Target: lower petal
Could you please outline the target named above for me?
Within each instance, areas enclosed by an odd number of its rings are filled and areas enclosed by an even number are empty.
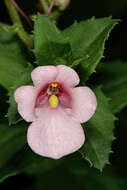
[[[95,95],[91,89],[87,87],[77,87],[73,89],[72,93],[73,103],[72,102],[73,106],[72,108],[74,117],[77,118],[78,121],[82,123],[88,121],[92,116],[95,112],[97,104],[96,96]]]
[[[33,151],[40,155],[56,159],[58,159],[65,155],[69,154],[76,151],[77,150],[81,147],[84,142],[85,139],[84,132],[80,124],[72,118],[69,117],[63,110],[59,108],[59,110],[50,110],[48,109],[44,111],[41,118],[36,121],[32,123],[28,129],[28,132],[27,137],[28,143]]]

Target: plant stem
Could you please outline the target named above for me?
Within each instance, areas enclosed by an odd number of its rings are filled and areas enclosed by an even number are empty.
[[[52,0],[48,10],[47,12],[47,16],[49,16],[52,11],[53,8],[55,3],[55,0]]]
[[[49,8],[49,4],[47,0],[40,0],[40,2],[43,8],[45,14],[46,12],[46,15]]]
[[[21,21],[17,11],[15,7],[13,5],[11,1],[12,0],[5,0],[5,4],[7,8],[12,21],[14,26],[14,29],[15,31],[22,40],[27,46],[29,48],[33,47],[32,46],[32,40],[31,38],[24,29],[24,28]]]
[[[12,3],[16,9],[24,18],[31,28],[33,31],[33,27],[31,22],[29,18],[24,12],[18,5],[14,0],[11,0]]]

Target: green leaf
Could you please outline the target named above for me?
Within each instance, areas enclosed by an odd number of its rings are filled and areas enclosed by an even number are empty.
[[[0,85],[1,85],[7,89],[9,90],[12,85],[13,87],[13,85],[18,78],[22,76],[21,73],[25,70],[23,69],[27,66],[28,58],[24,52],[24,47],[21,43],[21,42],[16,35],[11,32],[0,28]]]
[[[13,93],[14,95],[14,90],[18,87],[22,85],[28,84],[30,80],[30,72],[32,71],[33,67],[29,64],[28,63],[29,58],[28,53],[24,46],[18,38],[14,33],[8,30],[6,25],[5,30],[0,24],[0,85],[1,85],[9,91],[9,96],[10,96],[9,100],[10,106],[8,112],[9,125],[10,124],[15,123],[19,119],[19,115],[17,118],[17,108],[16,103],[14,100]]]
[[[62,162],[40,156],[36,154],[31,150],[26,141],[27,132],[28,124],[24,122],[21,122],[17,124],[10,127],[6,121],[2,121],[1,123],[0,121],[0,182],[2,182],[7,178],[11,176],[13,176],[23,172],[27,173],[28,175],[32,175],[34,174],[39,175],[39,173],[42,173],[50,170]]]
[[[102,57],[103,57],[104,49],[105,42],[108,37],[110,32],[113,28],[118,22],[118,20],[111,19],[111,17],[107,17],[109,18],[104,18],[98,19],[92,18],[85,21],[83,21],[79,23],[75,23],[70,27],[64,30],[63,33],[64,37],[68,38],[68,39],[70,42],[72,50],[73,62],[72,67],[73,67],[79,64],[79,66],[80,72],[83,68],[83,73],[81,72],[82,74],[85,82],[88,78],[95,70],[97,65]]]
[[[7,92],[7,90],[1,86],[0,87],[0,120],[4,118],[7,112],[8,106],[7,100],[8,102],[8,97],[6,96]]]
[[[28,175],[40,175],[40,173],[43,173],[51,170],[57,166],[57,165],[61,164],[61,160],[55,160],[47,158],[40,156],[33,152],[27,144],[25,144],[22,148],[22,149],[17,152],[13,156],[12,158],[8,160],[5,164],[0,167],[0,182],[2,182],[7,178],[11,176],[13,176],[21,173],[25,173]]]
[[[119,172],[115,171],[112,166],[110,168],[109,166],[105,168],[104,169],[102,173],[100,171],[93,169],[95,168],[90,168],[88,165],[84,164],[81,163],[81,160],[79,165],[78,163],[74,162],[72,166],[72,164],[68,167],[71,171],[72,175],[74,175],[75,179],[77,179],[80,185],[81,184],[84,188],[82,189],[86,189],[90,190],[92,189],[96,190],[100,189],[109,190],[124,190],[127,185],[126,177],[125,179],[124,177],[119,175]]]
[[[127,62],[115,61],[117,62],[102,63],[99,69],[100,83],[103,84],[103,90],[106,95],[107,96],[112,99],[110,101],[111,108],[113,113],[120,112],[126,105],[127,107]]]
[[[8,161],[9,160],[25,145],[23,144],[26,144],[26,127],[27,125],[23,122],[19,124],[12,127],[9,127],[7,122],[4,122],[4,121],[0,123],[0,168],[2,168]],[[1,173],[3,171],[0,171],[0,175]]]
[[[25,85],[32,84],[31,77],[31,73],[33,69],[33,66],[29,65],[31,66],[29,66],[26,68],[25,68],[21,78],[15,82],[14,87],[13,85],[9,93],[9,107],[7,117],[8,115],[9,125],[17,123],[19,120],[20,122],[22,118],[19,115],[17,111],[17,105],[14,99],[14,91],[19,87],[23,85]]]
[[[70,45],[66,39],[65,39],[60,31],[46,16],[38,14],[36,19],[35,22],[35,29],[34,36],[35,50],[34,50],[38,65],[56,65],[62,62],[64,64],[66,64],[66,62],[69,62],[71,54],[71,50]]]
[[[108,163],[109,155],[109,154],[111,151],[111,147],[112,141],[114,138],[113,132],[114,126],[114,122],[115,118],[113,114],[111,112],[109,107],[108,100],[104,95],[101,90],[100,87],[98,87],[94,89],[94,91],[96,95],[98,104],[97,109],[95,113],[91,119],[85,124],[83,124],[86,136],[86,141],[81,150],[81,152],[83,156],[86,160],[88,160],[91,165],[92,166],[100,170],[102,170],[106,163],[107,164]]]

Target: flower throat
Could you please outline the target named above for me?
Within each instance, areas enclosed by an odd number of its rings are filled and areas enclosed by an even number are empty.
[[[48,86],[47,91],[48,96],[49,94],[49,103],[51,108],[56,108],[58,105],[59,101],[57,96],[59,93],[60,87],[58,83],[52,83]]]

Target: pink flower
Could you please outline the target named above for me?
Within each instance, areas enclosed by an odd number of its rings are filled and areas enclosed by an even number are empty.
[[[33,122],[28,129],[27,138],[28,143],[32,150],[38,154],[56,159],[60,158],[65,155],[69,154],[79,149],[83,144],[85,140],[84,132],[80,123],[86,122],[91,118],[94,113],[96,109],[97,103],[96,98],[94,94],[90,88],[86,87],[74,87],[79,84],[79,78],[76,72],[72,69],[64,65],[57,66],[40,66],[33,70],[31,75],[34,85],[35,86],[22,86],[16,90],[14,96],[16,101],[18,105],[18,111],[23,118],[28,122]]]

